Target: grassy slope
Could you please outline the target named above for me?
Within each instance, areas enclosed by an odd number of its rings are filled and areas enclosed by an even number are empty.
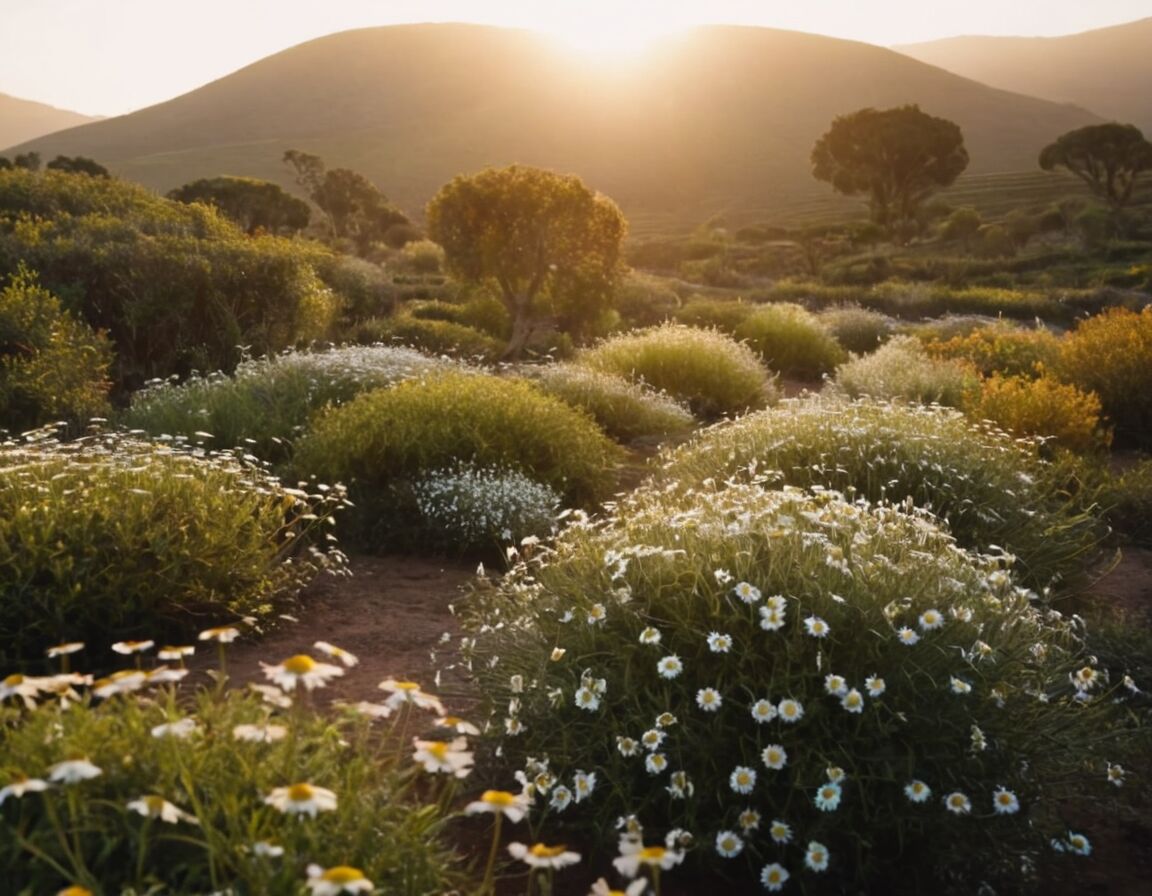
[[[56,131],[99,120],[92,117],[0,93],[0,155],[4,154],[4,148],[29,141]]]

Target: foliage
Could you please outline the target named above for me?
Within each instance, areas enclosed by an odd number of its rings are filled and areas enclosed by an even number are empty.
[[[34,275],[20,267],[0,292],[0,428],[18,432],[49,422],[61,420],[82,422],[107,410],[108,374],[113,350],[104,336],[93,331],[63,308],[58,298],[39,285]]]
[[[847,351],[859,354],[865,354],[876,349],[890,338],[895,322],[885,314],[853,304],[828,307],[819,313],[819,318],[824,327]]]
[[[1041,371],[1052,367],[1060,352],[1060,340],[1054,333],[1041,327],[1025,328],[1001,321],[997,321],[941,341],[925,341],[925,349],[931,357],[962,360],[974,365],[984,377],[997,373],[1016,376],[1037,376]]]
[[[734,335],[758,353],[768,368],[782,375],[808,380],[817,380],[846,360],[846,352],[824,327],[820,318],[798,305],[787,303],[761,305],[737,327]]]
[[[342,324],[346,325],[364,320],[393,313],[399,297],[399,290],[381,266],[351,255],[335,255],[319,267],[318,272],[323,282],[339,296],[341,301],[340,315]]]
[[[777,397],[775,384],[753,351],[746,346],[717,331],[697,329],[673,324],[664,325],[612,337],[578,354],[576,363],[643,383],[684,403],[699,417],[708,419],[737,414],[773,403]]]
[[[969,207],[963,207],[953,210],[940,226],[940,234],[943,239],[961,242],[965,251],[969,249],[971,240],[979,231],[983,223],[981,216],[976,209]]]
[[[976,384],[976,374],[970,366],[959,361],[933,358],[928,355],[920,341],[910,336],[896,336],[870,355],[856,356],[836,369],[834,379],[836,388],[852,398],[867,396],[874,398],[938,404],[958,408],[963,401],[965,392]]]
[[[297,232],[307,227],[312,213],[307,203],[287,193],[278,185],[271,182],[248,177],[220,176],[195,181],[168,192],[167,198],[184,203],[202,202],[213,206],[249,234],[265,231],[272,233]]]
[[[1022,856],[1031,862],[1067,831],[1056,806],[1071,795],[1108,799],[1107,757],[1115,756],[1121,688],[1109,685],[1083,649],[1078,622],[1038,608],[998,560],[962,551],[923,515],[822,494],[767,490],[752,484],[691,492],[641,491],[604,522],[569,527],[540,562],[516,568],[495,591],[477,593],[465,610],[465,653],[486,694],[500,762],[521,774],[543,825],[602,840],[613,836],[617,817],[644,828],[644,842],[694,843],[690,858],[733,885],[755,882],[770,862],[781,862],[807,893],[976,891],[979,883],[1020,880]]]
[[[429,236],[443,247],[450,271],[472,282],[494,281],[512,320],[512,333],[504,355],[516,359],[549,319],[576,335],[607,308],[620,272],[620,251],[627,224],[614,202],[591,190],[575,175],[564,176],[540,169],[516,165],[457,177],[442,187],[427,207]]]
[[[407,348],[377,345],[343,347],[323,352],[290,352],[263,359],[242,361],[233,375],[194,376],[183,382],[158,381],[133,395],[131,405],[119,418],[125,425],[158,436],[210,437],[214,447],[240,447],[266,460],[279,461],[288,455],[291,445],[317,410],[330,404],[341,404],[359,393],[458,365],[448,359],[431,357]]]
[[[1152,307],[1146,307],[1140,314],[1117,308],[1082,321],[1062,339],[1057,371],[1062,378],[1083,389],[1095,392],[1100,398],[1105,414],[1115,426],[1117,441],[1152,448]]]
[[[364,321],[353,331],[359,341],[397,343],[413,347],[422,351],[471,358],[481,362],[494,361],[500,356],[503,346],[499,339],[465,324],[447,320],[429,319],[402,312],[389,318]]]
[[[443,248],[430,240],[424,239],[411,242],[403,247],[400,258],[400,266],[404,270],[419,274],[433,274],[440,273],[445,264],[445,254]]]
[[[963,411],[972,419],[989,421],[1016,436],[1041,437],[1069,450],[1082,453],[1108,448],[1112,435],[1100,426],[1101,406],[1099,398],[1095,394],[1064,383],[1049,375],[1037,377],[993,375],[981,381],[978,389],[972,390],[963,402]]]
[[[1131,199],[1134,187],[1143,172],[1152,170],[1152,145],[1134,125],[1113,122],[1083,127],[1066,133],[1042,150],[1039,157],[1039,166],[1047,172],[1057,167],[1064,168],[1085,182],[1094,195],[1105,201],[1114,210],[1121,210]]]
[[[836,191],[848,195],[868,194],[871,219],[877,224],[890,230],[905,226],[915,221],[918,209],[932,193],[953,183],[968,165],[968,156],[959,127],[953,122],[926,114],[915,104],[885,110],[865,109],[835,118],[830,128],[815,144],[811,157],[813,176],[818,180],[829,182]]]
[[[368,392],[321,415],[297,445],[293,467],[300,476],[346,483],[357,509],[358,534],[365,542],[376,545],[412,538],[406,529],[414,511],[411,484],[432,472],[463,463],[518,472],[557,491],[566,502],[588,505],[607,496],[618,451],[589,417],[522,381],[486,375],[448,373],[402,383],[388,389]]]
[[[91,158],[79,156],[73,157],[58,155],[45,166],[46,170],[55,170],[69,173],[86,175],[94,177],[110,177],[109,170]]]
[[[323,532],[341,502],[339,490],[329,490],[323,498],[286,488],[260,468],[227,454],[188,454],[170,445],[156,445],[109,433],[62,444],[42,434],[31,441],[0,444],[0,659],[5,664],[40,657],[45,647],[65,641],[108,642],[123,638],[183,637],[206,621],[246,617],[267,621],[322,567],[339,564],[340,555],[324,552]]]
[[[82,885],[93,893],[304,893],[308,865],[353,866],[384,893],[413,896],[452,891],[464,881],[444,831],[456,780],[444,775],[437,784],[411,760],[403,743],[414,712],[404,708],[392,723],[352,711],[314,710],[306,693],[272,694],[283,709],[242,688],[195,692],[149,681],[137,693],[147,671],[171,682],[186,670],[160,665],[95,682],[74,673],[37,680],[44,689],[39,706],[22,710],[10,701],[0,708],[0,784],[8,789],[48,779],[52,770],[81,757],[99,772],[92,778],[35,789],[9,791],[0,812],[0,888],[6,893],[70,893]],[[276,794],[297,784],[331,793],[332,808],[308,813],[281,811]],[[99,700],[92,692],[111,686],[124,688],[123,694]]]
[[[685,433],[695,425],[692,414],[680,403],[668,396],[618,375],[576,364],[549,364],[525,369],[525,373],[545,392],[589,413],[609,436],[621,442]]]
[[[719,482],[762,475],[796,487],[832,489],[871,501],[909,502],[938,516],[963,548],[980,552],[1004,552],[1017,558],[1017,573],[1029,587],[1042,588],[1076,578],[1098,554],[1105,532],[1091,512],[1094,495],[1062,464],[1044,460],[1036,443],[1014,438],[948,409],[870,401],[786,400],[778,408],[706,431],[685,446],[668,453],[659,481],[680,484],[680,488],[700,488],[707,479]]]
[[[734,300],[697,297],[693,297],[676,310],[673,316],[676,322],[686,326],[704,329],[713,328],[732,335],[756,309],[755,305],[747,303],[740,299]]]
[[[658,277],[631,270],[618,282],[613,304],[627,327],[645,327],[655,325],[670,317],[680,304],[680,298],[670,286]]]
[[[1152,459],[1145,458],[1126,469],[1108,477],[1101,499],[1109,523],[1121,534],[1134,542],[1147,546],[1152,546]]]

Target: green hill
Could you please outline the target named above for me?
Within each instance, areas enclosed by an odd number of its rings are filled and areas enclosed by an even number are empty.
[[[969,36],[894,47],[908,56],[993,86],[1055,101],[1075,103],[1107,119],[1135,124],[1152,137],[1152,17],[1125,24],[1056,38],[993,37]]]
[[[449,24],[383,27],[338,33],[294,47],[169,102],[31,142],[20,149],[93,157],[120,174],[161,190],[222,173],[266,178],[292,185],[281,155],[289,147],[319,154],[330,164],[363,171],[405,210],[418,214],[436,189],[455,174],[516,162],[574,172],[619,202],[631,218],[699,220],[710,213],[753,209],[777,210],[829,192],[808,173],[810,148],[836,115],[867,106],[883,107],[912,102],[962,125],[975,174],[1035,169],[1038,149],[1071,128],[1098,121],[1084,110],[993,89],[877,46],[801,33],[750,27],[710,26],[665,41],[630,63],[594,63],[533,32],[472,25]]]
[[[0,147],[15,145],[58,131],[98,120],[92,117],[0,93]]]

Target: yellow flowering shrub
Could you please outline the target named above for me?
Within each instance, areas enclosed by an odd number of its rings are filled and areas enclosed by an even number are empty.
[[[1086,452],[1109,447],[1112,434],[1100,426],[1101,402],[1095,394],[1061,382],[1053,377],[1045,375],[1035,379],[1023,376],[1003,376],[996,374],[983,380],[978,390],[972,390],[965,399],[963,410],[971,419],[991,422],[1016,436],[1033,436],[1052,440],[1056,445],[1078,452]]]
[[[1036,376],[1040,367],[1050,367],[1060,351],[1059,338],[1046,329],[1029,329],[999,322],[944,340],[927,342],[925,351],[932,357],[963,360],[973,364],[985,377],[995,374]]]

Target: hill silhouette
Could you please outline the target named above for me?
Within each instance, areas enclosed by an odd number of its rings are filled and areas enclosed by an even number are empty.
[[[808,153],[835,116],[866,106],[885,107],[912,102],[962,125],[975,173],[1034,170],[1039,148],[1071,128],[1098,121],[1085,110],[997,90],[873,45],[802,33],[752,27],[708,26],[666,40],[633,61],[610,64],[579,56],[539,33],[477,25],[430,24],[382,27],[338,33],[293,47],[164,104],[35,140],[19,149],[93,157],[117,173],[163,191],[201,177],[229,174],[267,178],[291,187],[290,173],[280,160],[287,147],[320,154],[330,166],[350,167],[364,173],[405,210],[418,213],[440,185],[456,174],[516,162],[573,172],[618,201],[630,217],[690,213],[697,220],[710,210],[771,209],[830,191],[810,178]]]
[[[1076,103],[1109,120],[1135,124],[1152,137],[1152,17],[1125,24],[1055,38],[993,37],[971,36],[893,47],[911,57],[996,87],[1062,102]]]
[[[23,143],[53,132],[99,120],[92,117],[0,93],[0,148]]]

